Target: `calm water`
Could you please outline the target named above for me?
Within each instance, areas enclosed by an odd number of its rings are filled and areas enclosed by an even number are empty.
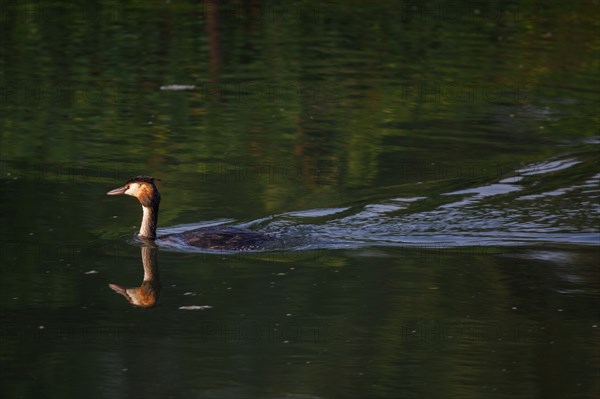
[[[349,398],[589,398],[599,396],[600,208],[598,4],[591,2],[377,2],[287,3],[252,1],[120,2],[103,0],[83,5],[73,2],[2,2],[0,22],[0,242],[1,397],[8,398],[267,398],[306,399]],[[281,235],[284,245],[252,253],[197,251],[159,241],[156,248],[134,239],[142,213],[134,198],[108,197],[104,193],[138,174],[157,176],[162,196],[159,234],[205,225],[232,224]]]

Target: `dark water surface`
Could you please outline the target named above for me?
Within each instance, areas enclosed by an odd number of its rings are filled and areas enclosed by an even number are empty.
[[[0,37],[0,329],[0,396],[4,398],[476,398],[591,398],[599,396],[600,255],[599,6],[596,2],[357,2],[318,3],[158,1],[34,2],[1,2]],[[282,236],[281,245],[256,252],[199,251],[159,240],[156,248],[134,238],[142,216],[139,204],[131,198],[105,196],[106,192],[138,174],[157,176],[162,196],[159,234],[224,223]]]

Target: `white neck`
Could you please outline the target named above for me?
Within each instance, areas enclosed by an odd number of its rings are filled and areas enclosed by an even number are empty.
[[[141,254],[144,272],[144,281],[154,281],[159,279],[158,273],[157,256],[157,248],[155,247],[143,246],[141,249]]]
[[[152,239],[156,239],[156,232],[157,216],[158,210],[150,207],[142,206],[143,212],[143,217],[142,222],[139,233],[140,236]]]

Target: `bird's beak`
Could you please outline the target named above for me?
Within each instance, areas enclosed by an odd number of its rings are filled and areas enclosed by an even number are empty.
[[[107,192],[107,195],[120,195],[124,194],[128,187],[127,186],[124,186],[117,188]]]
[[[120,286],[115,284],[109,284],[109,287],[114,291],[123,296],[130,302],[132,301],[132,300],[128,293],[126,288]]]

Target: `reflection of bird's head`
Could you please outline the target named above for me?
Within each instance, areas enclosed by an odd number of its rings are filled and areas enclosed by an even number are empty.
[[[136,197],[142,205],[147,207],[157,205],[160,203],[160,194],[155,184],[155,178],[146,176],[138,176],[129,180],[122,186],[107,192],[107,195],[128,195]]]
[[[109,287],[126,298],[132,305],[146,308],[155,306],[157,304],[160,288],[160,284],[154,281],[144,281],[140,287],[131,288],[127,288],[114,284],[109,284]]]

